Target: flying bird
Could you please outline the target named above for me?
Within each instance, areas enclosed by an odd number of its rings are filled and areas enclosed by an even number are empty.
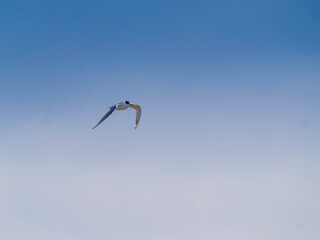
[[[125,110],[130,107],[136,110],[136,122],[135,129],[136,129],[139,123],[141,115],[141,108],[140,106],[135,104],[132,104],[128,101],[124,101],[126,102],[121,102],[110,107],[109,111],[104,115],[101,119],[92,129],[94,129],[99,125],[115,111],[113,110]]]

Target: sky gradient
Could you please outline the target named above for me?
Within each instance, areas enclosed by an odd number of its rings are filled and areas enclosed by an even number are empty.
[[[249,1],[155,1],[118,0],[110,1],[12,1],[2,0],[0,4],[0,161],[0,238],[10,240],[64,239],[69,240],[105,239],[174,240],[209,239],[270,240],[318,240],[320,236],[320,176],[320,93],[320,2],[311,0]],[[91,130],[111,105],[126,100],[142,105],[142,115],[139,127],[134,131],[134,110],[115,112],[95,130]]]

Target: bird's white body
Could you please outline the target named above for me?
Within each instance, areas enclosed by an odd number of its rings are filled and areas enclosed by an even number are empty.
[[[122,102],[116,105],[116,110],[125,110],[131,105],[124,102]]]

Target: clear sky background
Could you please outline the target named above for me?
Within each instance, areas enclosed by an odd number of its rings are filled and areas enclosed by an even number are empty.
[[[1,0],[0,6],[0,238],[8,240],[85,240],[89,239],[146,240],[236,239],[241,240],[320,240],[320,108],[320,2],[311,0],[227,1],[110,0],[72,1]],[[139,127],[134,131],[134,110],[116,112],[95,130],[91,129],[112,104],[126,100],[142,105],[142,115]]]

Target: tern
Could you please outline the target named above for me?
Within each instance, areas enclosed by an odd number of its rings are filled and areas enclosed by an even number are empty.
[[[135,104],[132,104],[128,101],[124,101],[126,102],[121,102],[110,107],[109,111],[104,115],[101,119],[92,129],[94,129],[99,125],[115,111],[113,110],[125,110],[130,107],[136,110],[136,122],[135,129],[136,129],[139,123],[141,115],[141,108],[140,106]]]

